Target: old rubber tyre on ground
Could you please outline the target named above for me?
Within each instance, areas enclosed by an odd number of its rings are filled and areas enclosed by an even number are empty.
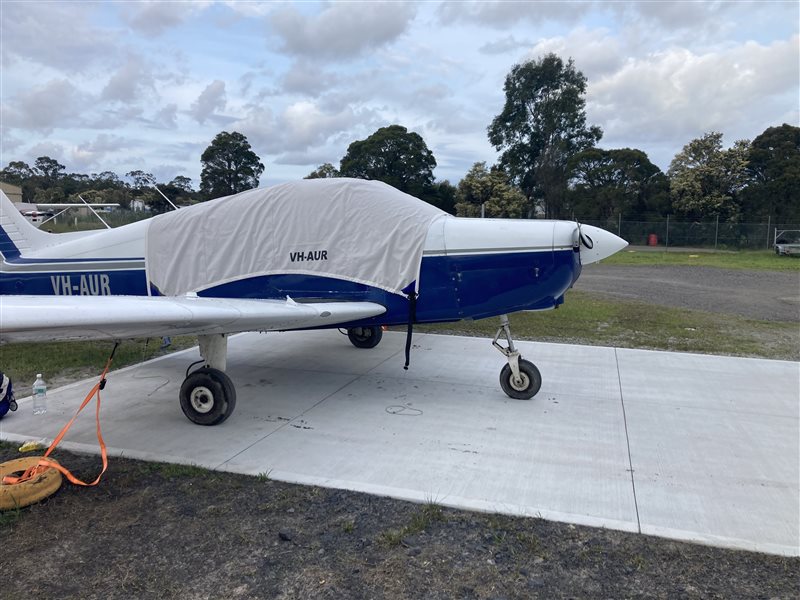
[[[351,328],[347,330],[347,334],[350,341],[355,347],[367,349],[376,347],[382,339],[382,329],[378,326],[372,327],[361,327]]]
[[[225,373],[220,370],[206,367],[193,372],[183,382],[180,392],[180,402],[182,410],[189,420],[197,424],[210,426],[219,424],[226,420],[233,411],[236,401],[235,389],[231,380]]]
[[[62,484],[62,474],[54,468],[49,468],[42,473],[25,482],[9,485],[0,483],[0,510],[11,510],[27,506],[45,499],[55,493]],[[0,480],[9,475],[20,475],[29,468],[37,465],[42,456],[32,456],[15,459],[0,464]],[[49,461],[57,462],[49,457]]]
[[[500,383],[503,390],[510,398],[527,400],[532,398],[538,392],[541,387],[542,381],[541,375],[537,367],[532,363],[523,359],[519,359],[520,381],[514,382],[513,375],[510,365],[506,364],[501,371],[500,378]]]

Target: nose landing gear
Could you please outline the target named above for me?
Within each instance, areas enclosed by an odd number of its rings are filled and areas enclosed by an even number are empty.
[[[540,390],[542,382],[541,375],[537,367],[531,362],[521,358],[520,353],[515,347],[512,339],[507,315],[500,315],[500,327],[497,332],[492,343],[506,358],[508,362],[502,369],[500,375],[500,383],[503,390],[510,398],[526,400],[530,399]],[[503,347],[498,341],[503,334],[509,346]]]

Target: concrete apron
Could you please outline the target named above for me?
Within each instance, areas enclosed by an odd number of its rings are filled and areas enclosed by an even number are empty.
[[[467,509],[530,516],[783,555],[800,555],[800,364],[793,362],[527,342],[518,343],[524,356],[538,365],[545,382],[532,401],[509,400],[501,391],[497,377],[504,361],[486,339],[415,334],[409,371],[403,371],[404,334],[387,333],[377,349],[358,350],[335,331],[237,335],[229,341],[228,371],[237,388],[237,408],[229,420],[215,428],[193,425],[181,412],[177,398],[187,365],[200,357],[196,348],[113,372],[102,395],[102,432],[113,455],[188,464],[247,474],[268,474],[271,479],[346,489]],[[48,392],[48,414],[34,417],[29,398],[0,422],[0,438],[5,440],[52,439],[75,411],[95,380],[88,380]],[[92,406],[76,422],[62,446],[72,450],[98,452]]]

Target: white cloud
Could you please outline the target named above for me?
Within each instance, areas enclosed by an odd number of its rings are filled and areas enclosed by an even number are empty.
[[[491,55],[503,54],[517,50],[523,47],[528,47],[532,45],[530,42],[516,40],[515,36],[509,35],[507,36],[496,40],[492,42],[488,42],[482,45],[478,50],[480,52],[484,54]]]
[[[155,85],[151,67],[143,60],[137,56],[130,56],[125,63],[111,77],[102,91],[101,95],[104,100],[115,101],[126,103],[137,101],[148,91],[155,92]]]
[[[89,3],[33,2],[3,2],[1,28],[2,37],[2,60],[4,65],[9,65],[21,59],[56,68],[61,68],[80,72],[95,64],[105,62],[117,54],[118,39],[113,30],[99,28],[89,24],[93,8]]]
[[[180,25],[183,21],[204,10],[211,2],[186,2],[140,1],[125,4],[122,8],[122,17],[131,28],[145,36],[152,37],[160,35],[170,28]]]
[[[230,124],[230,130],[235,130],[246,136],[254,151],[260,156],[270,153],[274,154],[279,146],[276,142],[280,137],[282,133],[277,126],[274,114],[270,108],[256,105],[251,105],[246,108],[245,116],[242,117]]]
[[[4,126],[10,129],[26,129],[48,134],[65,123],[75,123],[80,120],[79,115],[88,98],[67,79],[54,79],[16,96],[9,102],[4,102],[0,110],[1,119]]]
[[[285,151],[302,151],[314,146],[320,145],[336,134],[350,130],[358,124],[373,117],[370,111],[357,112],[348,107],[336,113],[328,113],[321,110],[315,103],[308,101],[302,101],[289,105],[280,118],[279,125],[284,134],[281,149]]]
[[[282,85],[283,92],[302,94],[310,96],[317,96],[335,84],[337,80],[335,76],[324,71],[312,62],[304,60],[294,62],[283,78]]]
[[[33,159],[45,156],[52,158],[63,164],[65,163],[64,157],[65,153],[63,145],[57,142],[49,141],[43,141],[31,146],[28,151],[28,155],[32,157],[31,165],[34,163]],[[67,168],[67,172],[71,169]]]
[[[289,54],[324,60],[334,60],[353,57],[370,50],[378,48],[395,40],[405,31],[414,17],[416,9],[413,3],[396,3],[373,2],[369,3],[341,3],[333,4],[314,16],[306,16],[292,6],[274,12],[270,17],[270,23],[282,41],[282,50]]]
[[[526,55],[526,60],[535,59],[548,53],[554,53],[566,60],[569,56],[575,59],[576,68],[591,80],[617,70],[624,64],[627,53],[621,46],[618,37],[611,35],[606,29],[597,29],[589,30],[582,27],[578,27],[565,36],[554,37],[540,40]]]
[[[716,2],[641,2],[633,4],[619,6],[626,9],[645,20],[658,25],[668,30],[703,28],[711,27],[716,28],[721,26],[722,16],[724,12],[735,8],[736,3]]]
[[[153,121],[154,126],[166,129],[175,129],[177,126],[177,116],[178,108],[176,103],[170,103],[158,110],[154,116]]]
[[[96,136],[94,140],[89,142],[84,142],[71,149],[70,157],[73,168],[83,171],[96,167],[101,167],[106,156],[110,154],[126,148],[130,146],[129,142],[126,138],[115,135],[102,133]]]
[[[210,117],[225,109],[226,105],[226,96],[225,83],[220,80],[215,80],[206,87],[191,106],[190,113],[197,122],[202,124]]]
[[[768,126],[777,124],[776,116],[798,111],[798,36],[765,46],[750,42],[733,47],[725,51],[696,54],[686,48],[674,48],[628,61],[621,69],[589,84],[588,107],[591,121],[601,123],[607,136],[645,141],[677,138],[685,143],[707,131],[718,130],[733,138],[756,135]]]
[[[467,2],[457,1],[442,2],[438,8],[438,16],[443,24],[452,24],[460,21],[477,23],[485,26],[504,28],[517,24],[521,21],[531,21],[538,23],[545,21],[576,22],[591,8],[591,2],[579,1],[572,2],[550,1],[522,2],[489,2],[481,0]]]

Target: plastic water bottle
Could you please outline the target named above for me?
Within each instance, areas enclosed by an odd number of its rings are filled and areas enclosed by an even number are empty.
[[[33,408],[33,414],[38,415],[45,414],[47,410],[46,396],[47,388],[41,374],[37,374],[36,379],[32,386]]]

